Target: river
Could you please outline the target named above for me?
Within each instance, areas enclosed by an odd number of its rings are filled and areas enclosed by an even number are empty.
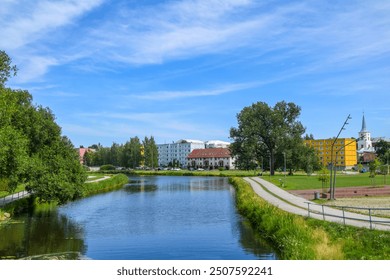
[[[277,259],[273,249],[256,233],[252,229],[249,223],[237,213],[235,206],[235,193],[227,178],[211,177],[180,177],[155,176],[151,177],[129,177],[129,183],[119,190],[93,196],[72,202],[48,211],[39,211],[14,218],[13,223],[0,227],[0,258],[25,259],[88,259],[113,260],[221,260]]]

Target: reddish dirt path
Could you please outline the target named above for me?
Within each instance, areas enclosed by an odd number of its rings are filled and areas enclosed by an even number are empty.
[[[348,187],[340,188],[336,187],[335,194],[335,198],[358,197],[365,197],[370,196],[368,197],[379,196],[390,196],[390,186],[379,187],[365,186],[359,187]],[[321,193],[323,189],[313,189],[309,190],[292,190],[288,192],[305,198],[309,200],[314,200],[314,193],[317,192]],[[329,197],[329,193],[326,193],[327,197]],[[328,191],[328,189],[325,190]]]

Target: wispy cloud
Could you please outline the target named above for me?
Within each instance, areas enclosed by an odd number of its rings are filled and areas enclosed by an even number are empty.
[[[51,47],[52,39],[58,35],[56,31],[63,27],[74,24],[75,19],[94,8],[102,4],[104,0],[87,0],[83,1],[71,0],[58,1],[40,0],[35,1],[23,0],[21,1],[6,1],[1,3],[0,22],[0,38],[0,49],[6,50],[14,59],[19,66],[20,70],[18,77],[19,82],[30,81],[43,76],[47,72],[50,67],[64,63],[64,59],[61,57],[66,54],[56,52],[56,48]],[[63,44],[71,44],[71,42],[60,42]]]
[[[230,84],[222,86],[212,89],[203,90],[183,91],[167,91],[149,92],[141,94],[134,95],[130,95],[130,97],[147,100],[152,100],[163,101],[167,100],[184,98],[195,97],[216,96],[246,89],[255,87],[259,85],[259,83],[242,83],[240,84]]]

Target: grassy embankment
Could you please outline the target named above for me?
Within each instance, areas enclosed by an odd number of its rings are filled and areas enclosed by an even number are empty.
[[[84,184],[83,192],[81,197],[85,197],[100,193],[106,192],[121,188],[121,187],[128,182],[128,177],[123,174],[116,174],[110,178],[102,181]],[[36,209],[43,210],[58,206],[56,203],[38,203],[38,199],[35,197],[28,197],[26,198],[20,199],[6,205],[0,211],[0,217],[4,217],[4,213],[10,213],[12,217],[12,215],[28,211],[33,211]]]
[[[317,259],[390,259],[390,232],[375,231],[347,226],[306,218],[285,212],[267,202],[256,195],[248,183],[239,178],[231,178],[230,181],[236,188],[236,193],[237,207],[241,214],[249,219],[255,230],[259,231],[274,247],[278,252],[281,259],[298,259],[302,260]]]

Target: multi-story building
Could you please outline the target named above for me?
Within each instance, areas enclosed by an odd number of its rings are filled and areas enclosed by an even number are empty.
[[[321,163],[325,166],[329,166],[333,162],[337,168],[343,170],[351,168],[357,164],[357,160],[356,139],[350,138],[341,138],[336,140],[331,138],[331,139],[305,140],[306,145],[314,148],[318,153],[319,158]],[[332,149],[332,144],[333,146],[333,152]]]
[[[209,140],[211,141],[206,141],[205,144],[205,148],[227,148],[229,147],[231,143],[223,141],[217,140]]]
[[[220,168],[229,169],[234,169],[234,161],[228,148],[207,148],[205,149],[196,149],[191,152],[187,157],[188,161],[188,166],[196,169],[200,168],[209,169],[216,169]]]
[[[158,155],[158,162],[159,166],[169,166],[169,164],[173,164],[174,162],[178,162],[181,167],[187,167],[187,156],[195,149],[204,149],[206,144],[202,141],[196,140],[183,139],[176,142],[168,144],[159,144],[157,145],[159,157]]]

